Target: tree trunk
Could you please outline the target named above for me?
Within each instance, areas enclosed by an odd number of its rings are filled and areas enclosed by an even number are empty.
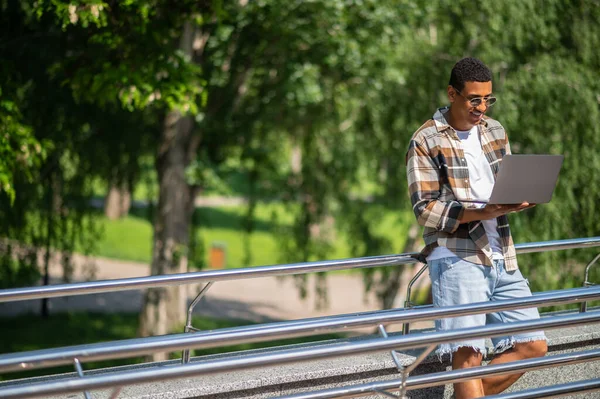
[[[111,184],[107,195],[105,199],[104,208],[105,216],[110,220],[115,220],[127,216],[131,203],[131,193],[127,184],[124,182],[120,184]]]
[[[395,307],[394,303],[398,292],[401,286],[402,282],[402,276],[406,267],[410,267],[412,265],[405,265],[402,267],[395,267],[389,276],[387,282],[383,283],[383,287],[378,293],[378,297],[380,298],[382,307],[384,309],[390,309]]]
[[[166,115],[163,130],[160,139],[156,163],[159,182],[159,198],[154,222],[153,255],[151,269],[152,275],[176,273],[183,273],[187,271],[188,249],[191,219],[194,208],[194,200],[197,189],[187,184],[185,177],[185,170],[195,156],[199,145],[199,136],[193,134],[193,118],[172,110]],[[174,286],[147,290],[145,295],[143,308],[140,319],[140,336],[163,335],[178,327],[182,328],[185,321],[187,299],[185,286]],[[190,54],[194,30],[191,24],[186,24],[182,38],[182,48]],[[166,359],[168,354],[164,353],[152,357],[154,361]]]
[[[49,271],[50,249],[49,238],[47,238],[47,242],[44,255],[44,263],[43,286],[49,286]],[[49,317],[49,298],[43,298],[41,301],[41,316],[45,319]],[[47,221],[50,223],[50,220]]]
[[[50,184],[48,187],[49,192],[48,195],[46,222],[46,233],[44,246],[45,248],[43,270],[43,285],[45,286],[49,285],[49,265],[51,254],[52,236],[53,230],[53,224],[54,206],[53,202],[54,196],[54,180],[51,174],[50,179]],[[43,298],[41,302],[41,316],[44,318],[48,318],[49,314],[49,298]]]
[[[153,251],[151,270],[152,275],[187,272],[188,250],[191,220],[194,207],[195,188],[187,184],[184,171],[190,162],[189,153],[195,153],[197,148],[196,140],[191,140],[193,123],[192,118],[183,116],[178,112],[170,112],[167,116],[161,140],[161,146],[157,161],[157,169],[159,181],[159,197],[154,224]],[[185,321],[187,296],[185,285],[151,289],[146,292],[140,325],[140,332],[142,336],[162,335],[177,327],[182,327]]]
[[[61,187],[55,174],[51,173],[49,177],[50,184],[47,187],[48,191],[47,198],[46,233],[44,245],[45,246],[44,263],[43,285],[46,286],[50,284],[49,267],[52,248],[55,243],[55,216],[60,217],[62,205]],[[49,315],[49,298],[43,298],[41,302],[41,316],[46,319]]]

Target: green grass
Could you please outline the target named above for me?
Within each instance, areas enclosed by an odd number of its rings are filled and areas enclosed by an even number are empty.
[[[45,319],[38,316],[27,315],[0,318],[0,354],[34,350],[127,339],[136,337],[138,326],[138,314],[116,313],[107,314],[99,313],[60,313],[52,315]],[[193,351],[195,356],[259,348],[343,337],[343,334],[327,334],[318,336],[273,341],[262,343],[242,344],[233,346]],[[201,317],[195,317],[193,323],[195,327],[204,330],[211,330],[252,324],[251,322],[230,320],[224,320]],[[11,379],[31,377],[35,376],[69,372],[75,371],[70,365],[52,368],[31,370],[22,372],[0,374],[0,381]],[[110,367],[144,362],[143,357],[127,358],[98,362],[86,362],[82,364],[85,371],[97,368]],[[181,352],[173,353],[172,358],[180,358]]]
[[[199,218],[201,227],[198,237],[203,246],[203,254],[204,264],[208,264],[208,257],[213,244],[224,245],[226,249],[226,267],[231,268],[276,264],[281,263],[282,255],[279,249],[280,243],[277,236],[283,227],[290,226],[292,222],[292,216],[286,212],[283,205],[275,203],[259,204],[256,209],[254,232],[248,237],[243,228],[246,210],[246,206],[209,208],[207,207],[197,208],[195,216]],[[152,225],[148,216],[141,210],[137,210],[122,220],[111,221],[103,217],[99,218],[103,233],[92,255],[110,258],[150,263],[152,248]],[[410,212],[385,210],[377,205],[372,205],[364,211],[383,212],[382,220],[374,229],[375,233],[380,234],[390,240],[392,252],[400,252],[404,245],[407,227],[412,220]],[[337,232],[333,248],[327,256],[328,260],[352,257],[349,247],[348,239],[343,232]],[[250,248],[250,261],[246,262],[246,245]]]
[[[111,258],[134,261],[149,263],[151,259],[152,249],[152,226],[147,220],[133,216],[121,219],[112,221],[102,217],[100,221],[103,231],[102,237],[99,241],[93,255]]]

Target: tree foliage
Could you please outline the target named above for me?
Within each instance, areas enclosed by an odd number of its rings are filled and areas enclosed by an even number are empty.
[[[597,153],[600,119],[598,95],[600,4],[578,0],[508,0],[500,2],[379,0],[250,1],[92,0],[41,0],[34,2],[0,0],[0,56],[0,183],[4,237],[33,242],[32,220],[43,219],[48,227],[35,243],[72,250],[73,233],[94,238],[94,229],[58,230],[66,209],[82,223],[94,213],[84,205],[92,194],[93,181],[134,186],[141,176],[141,159],[154,159],[159,182],[153,272],[160,273],[184,270],[188,260],[190,240],[197,223],[192,223],[194,195],[211,185],[221,184],[226,165],[235,165],[246,177],[249,203],[246,232],[253,232],[253,211],[259,198],[282,199],[295,219],[291,228],[281,230],[282,261],[306,261],[330,257],[333,231],[345,235],[355,257],[399,251],[378,230],[385,207],[404,211],[409,209],[404,166],[405,147],[411,134],[446,101],[445,90],[452,65],[463,56],[476,56],[488,64],[494,73],[494,90],[500,100],[490,114],[506,126],[515,152],[562,153],[567,157],[553,202],[511,217],[516,242],[596,235],[599,231],[593,217],[600,195],[594,185],[600,165]],[[521,264],[531,272],[534,289],[546,289],[575,284],[581,263],[590,255],[567,252],[529,258]],[[399,274],[390,269],[366,272],[367,287],[394,297]],[[399,216],[398,234],[404,236],[411,230]],[[305,291],[307,283],[301,279],[298,286]]]

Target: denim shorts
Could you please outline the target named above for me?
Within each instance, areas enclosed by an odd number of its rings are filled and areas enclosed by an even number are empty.
[[[494,267],[475,264],[456,257],[448,257],[429,261],[429,272],[432,284],[432,296],[435,307],[441,307],[480,302],[518,298],[531,296],[529,284],[519,270],[505,271],[504,260],[494,260]],[[506,323],[530,320],[535,320],[540,318],[537,308],[528,308],[504,311],[487,314],[479,314],[435,320],[436,330],[441,331],[462,329],[500,323]],[[545,334],[541,331],[520,333],[516,335],[492,338],[493,353],[500,353],[512,347],[516,343],[540,340],[546,340]],[[448,353],[451,357],[453,353],[461,347],[471,347],[485,356],[487,352],[484,338],[441,344],[437,351],[439,358]]]

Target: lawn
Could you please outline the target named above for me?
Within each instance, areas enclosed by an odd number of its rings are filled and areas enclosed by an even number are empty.
[[[92,343],[127,339],[136,337],[138,326],[138,315],[125,313],[85,313],[58,313],[50,316],[46,319],[36,316],[26,315],[0,318],[0,354]],[[271,341],[263,343],[242,344],[233,346],[213,348],[194,351],[194,356],[268,347],[296,343],[343,337],[343,334],[326,334],[318,336]],[[247,321],[225,320],[202,317],[195,317],[192,325],[203,330],[211,330],[253,324]],[[0,374],[0,381],[11,379],[31,377],[35,376],[69,372],[74,371],[73,367],[68,366],[57,367],[20,372]],[[120,359],[98,362],[87,362],[83,363],[84,370],[145,362],[142,357],[135,358]],[[181,358],[181,352],[172,353],[172,358]]]
[[[224,246],[226,253],[226,267],[231,268],[276,264],[281,263],[282,255],[278,238],[282,227],[288,227],[292,224],[291,216],[286,213],[283,205],[275,203],[262,203],[257,206],[254,231],[248,236],[243,229],[246,210],[246,206],[222,207],[201,207],[196,210],[201,226],[197,237],[203,248],[203,256],[204,264],[209,264],[208,258],[212,246]],[[152,224],[144,211],[137,209],[126,218],[112,221],[100,216],[103,233],[92,255],[111,258],[149,263],[151,259],[152,243]],[[400,252],[404,245],[408,226],[412,219],[410,212],[386,210],[377,205],[370,205],[370,210],[379,207],[376,212],[384,212],[381,223],[374,228],[375,232],[389,239],[395,252]],[[326,259],[338,259],[352,257],[348,243],[348,239],[343,232],[337,231],[332,249],[327,255]],[[247,263],[247,247],[251,253]]]

